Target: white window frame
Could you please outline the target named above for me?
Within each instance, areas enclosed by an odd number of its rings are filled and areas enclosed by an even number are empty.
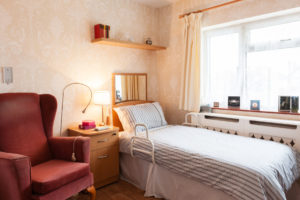
[[[269,50],[258,47],[250,46],[249,43],[249,34],[251,30],[271,26],[300,21],[300,8],[298,8],[265,15],[223,24],[217,25],[210,27],[204,27],[202,30],[202,47],[201,55],[202,59],[201,68],[201,100],[202,98],[201,104],[207,104],[212,105],[213,102],[209,102],[207,98],[211,96],[210,93],[210,84],[205,84],[206,80],[210,75],[209,62],[209,46],[210,38],[215,36],[228,34],[231,33],[239,33],[239,37],[240,43],[240,50],[239,67],[241,68],[243,77],[240,76],[242,85],[241,90],[241,94],[244,95],[247,90],[247,74],[246,76],[247,68],[247,53],[252,52]],[[300,36],[296,41],[294,40],[281,41],[277,44],[272,46],[272,49],[291,48],[296,47],[300,47]]]

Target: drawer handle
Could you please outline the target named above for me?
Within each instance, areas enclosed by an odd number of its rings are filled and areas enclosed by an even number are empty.
[[[107,142],[108,141],[107,137],[106,139],[96,141],[98,142],[96,143],[100,143]]]
[[[118,134],[114,133],[111,135],[115,136]]]
[[[106,154],[107,155],[98,156],[98,159],[102,159],[110,157]]]

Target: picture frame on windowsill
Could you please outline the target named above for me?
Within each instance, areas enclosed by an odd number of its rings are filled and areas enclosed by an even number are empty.
[[[291,97],[289,96],[279,96],[279,109],[278,107],[279,112],[290,112],[291,110]]]
[[[250,110],[254,110],[259,111],[260,109],[260,100],[251,100],[250,103]]]
[[[228,108],[235,109],[240,109],[240,97],[238,96],[228,96]]]
[[[296,113],[298,113],[299,107],[299,96],[292,96],[291,99],[291,112]]]

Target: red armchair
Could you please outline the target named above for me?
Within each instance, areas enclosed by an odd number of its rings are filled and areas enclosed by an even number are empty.
[[[91,194],[91,199],[94,200],[96,196],[95,189],[93,186],[93,177],[89,167],[89,147],[90,143],[89,138],[80,137],[74,142],[74,138],[68,137],[52,137],[53,126],[57,105],[56,99],[51,95],[41,95],[30,93],[8,93],[4,94],[0,94],[0,199],[7,200],[64,200],[86,188]],[[72,162],[73,144],[76,157],[76,162]]]

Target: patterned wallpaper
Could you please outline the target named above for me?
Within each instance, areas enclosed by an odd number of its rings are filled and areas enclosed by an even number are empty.
[[[172,5],[157,9],[148,7],[130,0],[14,0],[0,0],[0,66],[12,66],[14,71],[14,83],[9,85],[0,83],[0,92],[26,92],[49,93],[57,97],[59,106],[54,129],[56,136],[59,131],[59,124],[62,89],[67,84],[74,81],[84,83],[92,87],[92,90],[111,90],[111,72],[148,72],[148,97],[152,100],[159,100],[164,108],[168,123],[179,123],[183,121],[185,112],[178,110],[181,76],[183,60],[183,20],[178,19],[178,15],[193,10],[202,8],[221,3],[219,0],[181,0]],[[203,22],[204,26],[216,24],[276,11],[300,6],[299,0],[289,0],[285,1],[279,0],[246,0],[237,4],[204,13]],[[64,130],[71,125],[75,125],[83,119],[92,119],[101,120],[100,106],[91,105],[85,114],[80,113],[89,99],[89,93],[85,88],[78,86],[72,86],[66,92],[63,126]],[[93,25],[99,23],[108,24],[112,27],[110,34],[112,38],[137,42],[143,42],[145,38],[150,36],[155,44],[165,45],[169,48],[164,51],[155,52],[99,45],[94,45],[90,41],[93,36]]]
[[[62,90],[65,85],[75,81],[87,84],[94,90],[111,90],[111,72],[145,72],[149,74],[149,83],[148,96],[154,100],[158,95],[156,80],[156,53],[142,50],[96,45],[90,42],[93,35],[93,25],[98,23],[109,24],[111,28],[111,38],[143,42],[145,38],[150,36],[154,43],[158,43],[157,29],[158,25],[158,10],[142,5],[130,0],[12,0],[0,0],[0,66],[12,66],[14,73],[14,83],[9,85],[0,83],[0,92],[26,92],[49,93],[57,97],[59,109],[56,118],[54,130],[56,136],[59,131],[59,124]],[[85,115],[81,113],[89,98],[88,90],[80,86],[71,86],[66,92],[63,128],[75,125],[83,119],[92,119],[101,120],[100,106],[91,105]]]
[[[174,4],[159,9],[159,27],[160,32],[159,39],[161,44],[168,46],[167,50],[158,53],[158,68],[161,72],[157,74],[160,87],[159,94],[159,100],[164,108],[167,121],[170,123],[183,123],[186,112],[178,110],[181,78],[184,54],[183,39],[184,27],[184,23],[183,19],[178,19],[178,16],[184,13],[200,9],[227,2],[229,0],[181,0]],[[294,0],[245,0],[245,1],[221,8],[216,9],[204,13],[203,18],[203,27],[232,21],[264,14],[292,8],[300,6],[300,0]],[[300,119],[299,117],[288,115],[261,115],[267,117],[280,118],[284,117],[288,119]],[[244,115],[249,115],[249,113],[237,113]]]

